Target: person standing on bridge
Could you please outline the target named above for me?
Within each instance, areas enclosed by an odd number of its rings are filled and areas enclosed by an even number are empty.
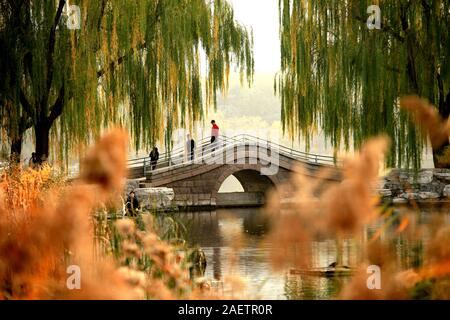
[[[151,152],[149,156],[150,158],[151,169],[152,171],[156,169],[157,163],[157,162],[159,159],[159,155],[158,148],[156,147],[154,147]]]
[[[187,144],[186,142],[187,149],[188,161],[192,161],[194,160],[195,148],[195,143],[194,139],[191,138],[190,134],[187,134]]]
[[[219,128],[215,121],[216,120],[212,120],[211,122],[212,126],[211,131],[211,144],[212,152],[216,151],[215,150],[215,146],[217,145],[219,137]]]

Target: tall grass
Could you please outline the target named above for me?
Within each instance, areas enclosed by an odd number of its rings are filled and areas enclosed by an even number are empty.
[[[439,218],[427,229],[419,223],[419,219],[397,212],[392,208],[384,206],[375,191],[383,158],[389,142],[386,138],[374,138],[366,143],[358,154],[351,158],[345,159],[342,170],[343,180],[338,184],[327,184],[325,178],[332,174],[323,169],[319,174],[323,179],[311,179],[300,167],[294,179],[280,189],[280,193],[293,193],[294,203],[283,204],[276,200],[276,195],[269,203],[268,212],[276,223],[270,239],[273,244],[272,257],[273,264],[276,269],[292,268],[302,270],[309,270],[313,264],[311,251],[314,239],[321,235],[335,240],[338,251],[336,255],[336,266],[345,267],[340,260],[343,254],[339,251],[344,240],[349,238],[358,239],[360,256],[356,265],[351,266],[354,271],[354,276],[341,289],[338,297],[344,299],[450,299],[450,228]],[[413,110],[416,121],[424,126],[424,134],[430,134],[434,148],[448,140],[449,124],[442,121],[429,105],[417,98],[411,97],[401,101],[406,110]],[[426,232],[431,240],[411,265],[406,268],[398,263],[396,241],[403,239],[419,244]],[[367,287],[368,271],[367,267],[371,265],[378,265],[381,271],[381,288],[374,290]],[[381,225],[369,239],[365,239],[364,231],[368,225]],[[392,236],[388,231],[392,226],[396,226]]]
[[[172,299],[184,297],[202,297],[204,293],[189,279],[189,253],[183,241],[172,241],[182,235],[182,228],[172,219],[163,223],[159,217],[150,215],[136,221],[129,219],[107,219],[107,213],[118,206],[126,172],[126,147],[127,135],[120,130],[114,130],[102,138],[87,154],[82,164],[80,178],[69,185],[54,176],[50,167],[44,167],[38,170],[13,168],[4,172],[1,181],[0,196],[0,298],[7,299]],[[81,271],[81,290],[70,290],[66,285],[68,265],[78,265]]]
[[[173,218],[165,219],[155,214],[143,215],[136,220],[107,216],[120,208],[120,199],[126,174],[127,134],[117,129],[104,136],[88,152],[81,165],[80,179],[68,184],[47,165],[38,170],[14,168],[4,171],[0,183],[0,299],[177,299],[224,298],[206,285],[198,285],[190,279],[189,270],[192,266],[191,253],[183,240],[184,228]],[[342,171],[343,181],[338,184],[329,184],[325,178],[332,173],[325,170],[319,173],[319,178],[311,180],[300,167],[291,182],[279,187],[279,194],[291,193],[295,201],[285,204],[272,197],[266,209],[272,218],[273,226],[269,238],[273,248],[271,258],[275,270],[290,268],[308,269],[312,266],[311,249],[315,236],[325,235],[336,240],[337,248],[348,238],[361,238],[360,256],[356,265],[352,266],[356,274],[347,282],[339,285],[339,297],[345,299],[450,298],[450,228],[437,220],[429,231],[431,240],[409,267],[396,264],[395,245],[393,241],[381,241],[388,228],[395,226],[394,237],[401,237],[409,241],[419,241],[425,232],[416,219],[383,206],[374,190],[389,141],[385,138],[377,138],[368,142],[357,156],[345,160]],[[370,290],[367,286],[367,269],[368,265],[378,265],[382,272],[382,285],[380,290]],[[81,290],[71,290],[66,285],[68,265],[78,265],[81,271]],[[224,278],[233,298],[244,298],[243,279],[232,274]],[[365,226],[378,221],[381,227],[368,239],[363,239]],[[448,126],[443,124],[436,136],[439,141],[443,140],[441,136]],[[338,251],[336,265],[343,265]],[[236,242],[234,250],[240,250],[240,243]]]

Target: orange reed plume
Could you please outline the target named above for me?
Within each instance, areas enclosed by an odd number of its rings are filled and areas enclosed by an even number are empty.
[[[425,101],[416,96],[409,96],[401,99],[400,102],[401,107],[411,112],[416,123],[421,125],[424,135],[428,133],[433,149],[437,149],[442,146],[446,142],[448,142],[450,131],[450,118],[447,122],[442,119],[437,109]]]
[[[126,132],[120,129],[116,129],[106,135],[98,142],[94,148],[90,149],[81,164],[81,182],[85,184],[95,184],[103,190],[102,195],[106,195],[111,192],[122,191],[124,180],[127,172],[126,159],[126,152],[128,137]]]
[[[440,226],[432,233],[432,237],[426,251],[426,261],[422,268],[417,271],[418,277],[417,281],[431,281],[433,285],[431,292],[431,299],[443,299],[447,300],[450,299],[450,241],[450,226]]]
[[[21,215],[32,213],[32,212],[39,204],[45,200],[45,192],[43,192],[50,183],[55,188],[60,182],[60,178],[53,174],[51,168],[47,165],[42,166],[39,170],[27,169],[29,170],[22,170],[21,166],[13,165],[2,172],[0,180],[0,190],[2,190],[2,199],[0,199],[6,208],[10,208],[7,213],[13,222]]]
[[[128,135],[122,130],[116,129],[103,136],[88,152],[81,164],[80,178],[71,183],[58,184],[48,183],[44,189],[42,181],[48,182],[50,169],[45,168],[37,171],[18,171],[16,179],[6,175],[1,179],[0,200],[0,299],[135,299],[220,298],[217,294],[193,286],[188,273],[189,264],[183,253],[186,248],[171,245],[158,237],[150,214],[143,216],[144,230],[138,229],[133,219],[121,219],[114,224],[98,220],[93,214],[101,215],[104,207],[114,202],[114,198],[123,190],[127,170],[126,157]],[[80,288],[69,287],[69,266],[80,269]],[[8,210],[14,210],[15,221],[12,220]],[[107,231],[99,235],[98,230]],[[113,254],[112,245],[117,246]]]
[[[273,264],[276,269],[281,269],[287,266],[298,268],[303,268],[311,266],[311,244],[315,237],[327,234],[338,238],[346,234],[354,234],[362,231],[362,227],[379,216],[379,211],[377,207],[379,200],[375,194],[373,186],[378,178],[379,169],[382,158],[387,148],[388,142],[386,138],[378,138],[369,141],[363,146],[359,154],[344,161],[342,182],[335,181],[336,171],[330,167],[319,172],[316,178],[310,177],[306,168],[296,168],[296,173],[288,184],[281,186],[279,192],[283,194],[292,194],[289,202],[280,204],[275,195],[272,195],[267,209],[273,219],[274,227],[270,235],[270,240],[273,245],[271,256]]]
[[[134,297],[132,289],[128,290],[125,282],[114,273],[114,266],[111,261],[101,262],[94,260],[92,246],[92,224],[90,219],[93,209],[108,198],[110,190],[120,190],[126,169],[125,162],[127,142],[127,136],[122,130],[114,130],[103,138],[90,150],[82,168],[81,179],[63,191],[50,187],[45,200],[33,209],[33,215],[28,219],[19,216],[16,224],[11,224],[6,213],[9,209],[4,202],[0,204],[0,284],[0,298],[15,299],[87,298],[129,298]],[[82,269],[81,285],[83,289],[71,291],[66,287],[66,263],[78,265]],[[13,193],[17,190],[1,190]],[[9,194],[1,198],[5,199],[12,195]]]
[[[410,281],[414,280],[415,272],[398,272],[395,262],[395,254],[392,247],[379,241],[371,242],[366,243],[365,251],[366,257],[357,267],[355,273],[350,282],[345,285],[340,293],[339,298],[349,300],[375,300],[384,299],[395,300],[408,298],[408,291],[410,288]],[[379,268],[380,274],[380,282],[377,288],[370,287],[372,274],[369,267],[375,266]]]
[[[360,153],[353,158],[345,160],[343,166],[343,180],[340,184],[330,187],[324,195],[323,198],[329,228],[339,234],[361,232],[361,227],[378,217],[379,212],[376,207],[379,202],[379,198],[374,194],[373,185],[377,182],[380,166],[388,146],[388,140],[385,138],[376,138],[367,142],[361,149]]]

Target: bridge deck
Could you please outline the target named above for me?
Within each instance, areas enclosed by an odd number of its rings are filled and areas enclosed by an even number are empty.
[[[212,144],[205,140],[201,141],[198,148],[196,148],[194,160],[186,160],[186,151],[182,148],[163,154],[155,170],[151,170],[149,158],[134,159],[129,161],[130,172],[129,177],[143,179],[139,186],[145,188],[166,186],[174,189],[175,199],[175,204],[181,207],[198,207],[234,206],[241,204],[246,206],[264,204],[265,194],[271,189],[288,180],[293,172],[299,166],[303,167],[304,174],[315,177],[319,169],[326,168],[332,173],[327,180],[334,181],[340,181],[339,172],[334,157],[306,153],[247,135],[241,135],[233,138],[222,137],[218,143]],[[220,187],[225,179],[233,174],[244,188],[244,194],[217,194]]]
[[[251,147],[256,147],[260,149],[265,149],[270,158],[270,152],[272,151],[285,158],[297,161],[298,163],[308,167],[333,167],[338,164],[337,160],[331,156],[303,152],[272,142],[249,135],[245,134],[229,138],[225,136],[221,136],[219,141],[213,146],[206,138],[200,141],[200,146],[196,148],[194,154],[195,156],[194,161],[187,160],[187,151],[183,148],[178,148],[162,154],[155,170],[151,170],[150,157],[135,158],[128,161],[129,172],[128,177],[131,179],[146,178],[162,176],[167,172],[174,173],[174,170],[189,168],[190,171],[195,165],[209,165],[218,159],[211,155],[221,154],[230,157],[230,154],[238,152],[236,149],[247,147],[247,151]],[[230,164],[231,159],[224,158],[223,163]]]

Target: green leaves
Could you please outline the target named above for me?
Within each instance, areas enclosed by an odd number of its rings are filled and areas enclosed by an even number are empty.
[[[449,66],[450,39],[448,31],[450,1],[431,1],[431,9],[424,7],[424,1],[379,1],[382,18],[381,30],[368,30],[366,23],[368,2],[363,0],[335,1],[280,0],[280,27],[282,68],[276,79],[277,92],[282,101],[282,119],[288,133],[293,137],[301,136],[308,142],[318,126],[335,148],[359,147],[368,137],[385,133],[393,139],[388,164],[392,166],[420,166],[420,159],[425,142],[405,114],[399,109],[398,98],[406,94],[418,93],[437,105],[440,100],[445,99],[445,93],[450,89]],[[438,75],[444,79],[444,93],[438,93]]]
[[[1,16],[1,22],[6,21],[8,28],[0,27],[1,38],[8,47],[8,59],[14,57],[17,68],[8,72],[14,79],[13,87],[16,97],[5,97],[4,93],[12,88],[1,85],[1,105],[7,100],[22,110],[18,95],[21,88],[37,117],[47,117],[60,91],[64,86],[64,105],[62,114],[54,124],[51,131],[54,147],[53,156],[67,159],[72,152],[82,152],[83,146],[99,135],[103,129],[114,124],[129,127],[134,141],[135,148],[150,147],[158,140],[166,140],[170,146],[171,131],[180,126],[192,126],[193,121],[202,120],[205,109],[216,104],[217,92],[226,92],[230,65],[235,64],[250,84],[254,70],[252,37],[248,30],[234,20],[232,8],[227,1],[185,0],[156,0],[134,1],[105,0],[97,1],[80,0],[70,4],[79,6],[81,14],[81,29],[69,31],[63,19],[58,22],[54,39],[54,50],[49,50],[52,41],[50,36],[58,6],[64,1],[51,1],[37,0],[25,3],[11,16]],[[2,114],[2,119],[15,126],[23,112]],[[16,34],[22,24],[26,28],[22,34]],[[5,0],[0,0],[2,8],[10,4]],[[15,46],[24,48],[19,52],[14,51]],[[31,72],[26,67],[26,63],[31,66]]]
[[[253,74],[252,40],[249,33],[233,19],[232,7],[225,1],[216,1],[212,3],[202,0],[162,0],[160,1],[146,1],[144,11],[133,11],[128,18],[124,18],[126,8],[117,13],[118,29],[116,33],[120,35],[117,40],[119,51],[125,53],[124,61],[118,69],[121,86],[111,90],[119,97],[114,103],[123,103],[126,110],[124,120],[130,124],[136,148],[152,146],[156,140],[162,141],[166,137],[170,137],[172,130],[180,126],[192,126],[194,121],[202,120],[205,109],[216,104],[217,92],[226,92],[229,65],[235,63],[250,82]],[[118,75],[107,74],[100,79],[102,87],[110,87]],[[134,43],[143,44],[130,55],[119,48],[135,48]],[[113,51],[104,55],[114,55]],[[201,70],[206,70],[204,75]]]

